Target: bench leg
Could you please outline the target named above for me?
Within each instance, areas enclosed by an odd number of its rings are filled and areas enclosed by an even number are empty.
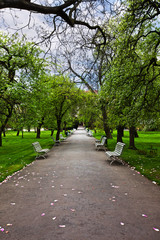
[[[116,157],[112,156],[114,157],[110,157],[111,161],[110,164],[111,166],[114,161],[117,161],[123,164],[121,165],[124,165],[124,163],[120,158]]]
[[[111,166],[113,162],[116,161],[115,157],[110,157],[111,161],[110,164]]]
[[[37,155],[35,159],[37,159],[41,157],[43,157],[45,159],[47,157],[47,153],[43,154],[37,154]]]

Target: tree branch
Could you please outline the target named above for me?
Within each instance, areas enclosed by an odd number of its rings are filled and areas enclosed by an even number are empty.
[[[58,16],[60,16],[69,26],[73,27],[76,25],[82,25],[92,30],[97,30],[101,33],[104,40],[102,44],[105,44],[106,42],[106,37],[101,27],[97,25],[93,26],[91,26],[88,22],[87,24],[86,17],[84,21],[82,20],[77,20],[76,17],[76,11],[78,10],[78,6],[83,2],[84,5],[84,1],[82,0],[70,0],[64,1],[64,3],[58,6],[47,6],[34,3],[33,3],[29,0],[0,0],[0,9],[9,8],[25,10],[32,12],[39,13],[47,15],[48,14],[52,14]]]

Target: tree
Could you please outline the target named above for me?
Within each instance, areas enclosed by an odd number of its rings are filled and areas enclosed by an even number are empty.
[[[109,83],[110,99],[109,98],[110,103],[111,113],[117,122],[119,122],[122,127],[124,123],[128,125],[130,129],[130,148],[136,149],[134,141],[136,127],[138,123],[142,121],[142,119],[146,119],[146,111],[152,113],[156,111],[159,111],[158,107],[160,102],[160,89],[159,84],[160,80],[159,75],[159,63],[158,59],[159,53],[157,47],[159,44],[159,37],[157,40],[157,33],[151,31],[153,28],[151,23],[145,24],[147,25],[140,30],[142,35],[139,39],[139,33],[136,28],[134,32],[129,31],[133,28],[126,27],[129,21],[129,16],[128,11],[121,20],[119,25],[117,27],[117,40],[115,43],[116,49],[116,53],[112,65],[110,73],[106,76],[107,80],[110,79]],[[148,34],[144,35],[147,32],[153,34]],[[137,44],[133,44],[135,39],[136,43]],[[125,18],[127,14],[128,18]]]
[[[78,104],[79,94],[78,96],[79,91],[78,89],[73,82],[71,82],[69,78],[60,74],[61,75],[55,76],[48,76],[47,80],[46,78],[46,83],[48,87],[49,100],[50,112],[55,116],[57,124],[57,131],[56,140],[60,140],[59,139],[60,132],[62,128],[62,124],[65,120],[65,117],[68,112],[69,111],[73,108],[76,108],[77,102]]]
[[[80,120],[85,126],[86,127],[93,129],[96,127],[95,124],[97,120],[97,118],[99,118],[101,113],[98,107],[98,95],[90,91],[83,91],[82,89],[82,99],[79,103],[79,107],[78,116]]]
[[[42,50],[33,47],[33,43],[27,43],[24,39],[20,40],[18,39],[18,35],[9,36],[4,34],[0,34],[0,69],[1,73],[0,78],[0,103],[1,107],[0,114],[0,146],[2,146],[2,133],[6,125],[12,114],[13,110],[16,105],[21,103],[22,97],[25,93],[25,91],[29,88],[32,81],[38,75],[42,68],[44,60],[39,57]],[[29,82],[24,81],[26,74],[28,77]]]
[[[74,82],[83,86],[94,94],[99,96],[99,107],[101,111],[101,115],[103,119],[103,127],[105,132],[108,139],[112,138],[109,125],[108,127],[107,107],[106,109],[107,103],[106,98],[101,98],[99,94],[103,85],[105,81],[105,77],[106,73],[110,69],[111,65],[111,60],[114,54],[111,47],[112,43],[112,36],[108,33],[108,29],[107,32],[108,40],[106,46],[97,46],[93,43],[94,41],[94,37],[90,42],[85,41],[80,43],[74,44],[74,48],[70,49],[66,42],[63,43],[63,46],[61,46],[63,54],[68,65],[65,70],[70,72],[70,75]]]

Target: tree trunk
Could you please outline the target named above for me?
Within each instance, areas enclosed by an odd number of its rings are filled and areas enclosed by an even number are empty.
[[[0,148],[2,145],[2,133],[4,133],[5,127],[5,125],[2,125],[0,128]]]
[[[57,128],[56,141],[60,140],[59,139],[59,137],[61,129],[61,120],[57,120]]]
[[[107,139],[112,139],[112,135],[111,134],[110,129],[107,123],[107,115],[106,110],[104,106],[101,107],[101,108],[103,119],[103,125],[105,133],[107,137]]]
[[[17,132],[17,136],[19,136],[20,131],[18,129]]]
[[[2,145],[2,131],[0,127],[0,148]]]
[[[139,136],[136,128],[135,130],[135,138],[138,138]]]
[[[54,130],[55,129],[51,129],[51,136],[53,136]]]
[[[9,113],[6,117],[5,122],[4,120],[4,124],[1,125],[0,130],[0,146],[2,146],[2,134],[4,131],[7,123],[12,114],[13,107],[12,105],[10,109],[8,109]]]
[[[3,136],[6,137],[6,132],[4,128],[3,132]]]
[[[36,138],[39,139],[40,138],[41,128],[39,127],[37,127],[37,134]]]
[[[42,117],[42,119],[40,123],[38,125],[37,130],[37,134],[36,138],[40,138],[41,128],[44,122],[44,117]]]
[[[120,125],[118,125],[117,130],[117,142],[123,142],[123,139],[122,141],[124,127]]]
[[[67,130],[66,126],[67,124],[65,120],[64,122],[64,127],[66,137],[67,135]]]
[[[136,130],[134,126],[133,126],[129,128],[130,138],[130,143],[129,148],[135,150],[136,150],[134,138],[135,138],[135,132]]]

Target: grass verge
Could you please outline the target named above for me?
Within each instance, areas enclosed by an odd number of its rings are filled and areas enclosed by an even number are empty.
[[[129,132],[125,130],[123,140],[126,145],[122,154],[122,159],[126,162],[133,167],[144,176],[160,185],[160,132],[139,132],[139,137],[135,139],[135,143],[137,150],[128,149],[129,145]],[[31,144],[36,141],[36,134],[32,132],[24,132],[24,139],[21,135],[17,137],[15,131],[9,131],[6,133],[6,137],[3,137],[3,145],[0,149],[0,183],[8,176],[21,169],[25,166],[29,164],[34,161],[36,155]],[[50,148],[54,145],[50,135],[50,131],[41,131],[41,138],[38,140],[43,148]],[[108,139],[108,149],[112,151],[115,147],[116,143],[116,130],[113,133],[113,139]],[[99,131],[93,136],[100,140],[101,135],[105,135],[103,131]],[[56,132],[54,132],[54,137],[55,139]],[[156,149],[154,153],[153,149]]]
[[[160,185],[160,132],[141,132],[143,131],[138,132],[139,137],[135,139],[135,143],[137,150],[134,150],[128,149],[129,145],[129,132],[124,130],[124,134],[123,141],[126,145],[122,154],[121,158],[130,165],[130,166],[135,167],[136,170],[146,177],[154,182],[155,182]],[[115,147],[117,138],[116,140],[117,133],[115,130],[113,133],[113,139],[108,139],[108,146],[107,146],[110,151],[113,151]],[[93,135],[98,139],[100,139],[101,135],[105,135],[103,131],[97,131],[97,133]]]
[[[39,141],[42,148],[49,148],[49,149],[54,145],[53,140],[52,140],[50,135],[50,131],[42,131],[41,133],[41,137],[40,139],[36,139],[36,133],[32,132],[24,132],[24,136],[23,139],[21,135],[17,136],[15,131],[7,131],[6,133],[6,137],[3,137],[3,140],[2,147],[0,147],[0,182],[2,182],[8,176],[21,169],[25,166],[29,164],[34,161],[36,154],[33,149],[32,144],[34,142]],[[56,133],[55,131],[54,138]]]

